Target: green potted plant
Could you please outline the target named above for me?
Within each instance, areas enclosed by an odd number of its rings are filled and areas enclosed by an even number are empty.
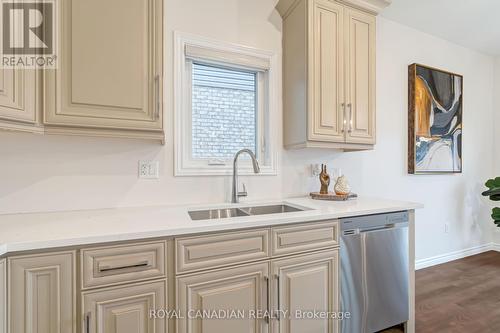
[[[491,179],[487,181],[485,185],[489,189],[481,194],[484,196],[489,196],[491,201],[500,201],[500,177],[496,177],[495,179]],[[497,227],[500,227],[500,209],[499,207],[495,207],[492,211],[492,215],[491,215]]]

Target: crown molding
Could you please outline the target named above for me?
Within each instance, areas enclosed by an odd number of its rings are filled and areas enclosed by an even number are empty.
[[[376,15],[380,13],[381,11],[392,3],[392,0],[335,0],[337,1],[329,0],[333,2],[338,2],[359,9],[369,12]],[[290,9],[294,7],[296,3],[303,0],[280,0],[276,6],[277,11],[279,12],[282,17],[286,17]]]

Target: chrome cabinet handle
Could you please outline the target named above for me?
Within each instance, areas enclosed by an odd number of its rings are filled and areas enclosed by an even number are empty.
[[[99,266],[98,269],[99,272],[107,272],[117,270],[121,270],[130,268],[149,267],[152,265],[147,261],[143,261],[135,264],[126,265],[122,266]]]
[[[92,313],[88,312],[85,314],[84,323],[84,329],[85,333],[90,333],[90,322],[91,314]]]
[[[277,309],[278,311],[277,320],[280,321],[281,314],[281,310],[280,289],[280,277],[277,273],[275,276],[275,277],[277,281]]]
[[[349,112],[349,126],[348,133],[352,133],[353,129],[353,125],[352,112],[352,104],[350,103],[348,104]]]
[[[268,312],[266,316],[265,315],[265,320],[266,324],[269,324],[270,320],[270,282],[268,277],[266,276],[265,275],[264,279],[266,283],[266,287],[267,309]]]
[[[341,103],[342,112],[343,116],[343,126],[341,130],[342,134],[343,132],[344,134],[345,130],[347,123],[346,114],[345,103]]]
[[[156,94],[155,113],[155,120],[158,120],[160,117],[160,110],[161,106],[160,95],[160,75],[156,75],[155,78],[155,90]]]

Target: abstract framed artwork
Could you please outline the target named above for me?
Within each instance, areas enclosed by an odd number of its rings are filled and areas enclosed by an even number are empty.
[[[409,98],[408,102],[409,106],[408,120],[409,124],[408,137],[408,173],[413,174],[462,173],[462,131],[463,109],[463,76],[445,71],[413,63],[409,68]]]

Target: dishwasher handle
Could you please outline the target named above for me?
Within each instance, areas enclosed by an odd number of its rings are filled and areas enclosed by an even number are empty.
[[[344,235],[342,236],[349,236],[366,233],[374,232],[384,230],[388,230],[392,229],[408,227],[408,223],[390,223],[381,226],[370,228],[362,229],[358,228],[356,229],[344,230],[342,234]]]

